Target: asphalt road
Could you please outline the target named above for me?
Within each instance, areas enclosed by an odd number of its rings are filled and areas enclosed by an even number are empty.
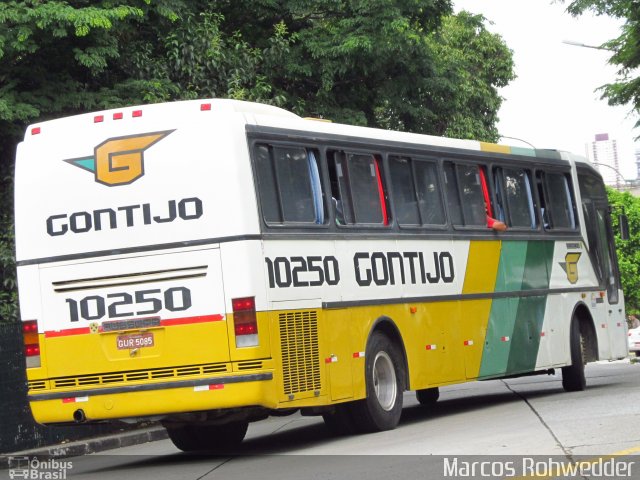
[[[587,460],[591,466],[571,478],[640,478],[640,455],[640,433],[640,364],[627,361],[594,364],[587,367],[588,387],[584,392],[565,393],[562,389],[560,376],[538,376],[464,384],[441,389],[441,397],[435,408],[426,409],[417,403],[413,393],[407,392],[401,423],[395,431],[358,436],[335,438],[328,434],[320,418],[295,415],[265,420],[251,425],[246,439],[235,455],[215,456],[197,456],[180,453],[169,440],[160,441],[69,459],[72,467],[65,470],[66,478],[119,479],[250,479],[351,478],[378,479],[518,477],[523,474],[551,472],[555,461]],[[614,476],[606,475],[607,466]]]

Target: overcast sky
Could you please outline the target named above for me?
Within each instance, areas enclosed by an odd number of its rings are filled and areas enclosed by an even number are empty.
[[[594,139],[595,133],[607,133],[618,141],[622,173],[629,179],[637,177],[634,156],[634,137],[640,135],[640,130],[632,130],[638,116],[629,115],[630,107],[609,107],[595,90],[600,86],[615,79],[616,69],[607,64],[610,52],[564,44],[564,40],[593,45],[598,45],[618,35],[620,22],[609,18],[586,15],[575,18],[564,12],[566,6],[546,0],[454,0],[456,11],[463,10],[482,14],[493,24],[487,26],[491,31],[500,34],[514,54],[516,80],[500,91],[505,100],[500,111],[498,129],[502,135],[524,139],[538,148],[555,148],[585,155],[585,145]],[[501,143],[526,146],[518,141],[502,138]]]

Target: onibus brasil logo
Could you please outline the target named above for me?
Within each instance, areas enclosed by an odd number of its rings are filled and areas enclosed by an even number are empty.
[[[144,152],[153,145],[174,131],[174,130],[163,131],[110,138],[95,147],[93,156],[68,159],[64,161],[94,174],[95,181],[104,185],[111,186],[127,185],[132,183],[144,175]]]

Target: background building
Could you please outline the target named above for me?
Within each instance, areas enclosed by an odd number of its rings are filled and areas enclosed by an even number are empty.
[[[619,159],[617,143],[615,139],[610,139],[607,133],[595,134],[595,141],[591,142],[587,149],[587,153],[590,161],[594,164],[601,174],[606,185],[619,189],[625,186],[625,181],[619,172]],[[636,153],[636,162],[638,157]]]

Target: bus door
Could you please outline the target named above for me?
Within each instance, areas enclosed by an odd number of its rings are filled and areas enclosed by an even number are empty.
[[[604,310],[602,320],[606,319],[606,325],[613,356],[624,355],[626,351],[626,337],[617,334],[619,330],[624,324],[624,306],[620,296],[620,281],[613,233],[611,226],[610,208],[606,199],[606,193],[600,182],[594,177],[590,175],[579,175],[583,210],[585,221],[585,228],[589,245],[589,252],[600,287],[606,292],[604,298],[596,296],[595,301],[602,304]],[[596,321],[596,328],[601,327],[600,322]]]

